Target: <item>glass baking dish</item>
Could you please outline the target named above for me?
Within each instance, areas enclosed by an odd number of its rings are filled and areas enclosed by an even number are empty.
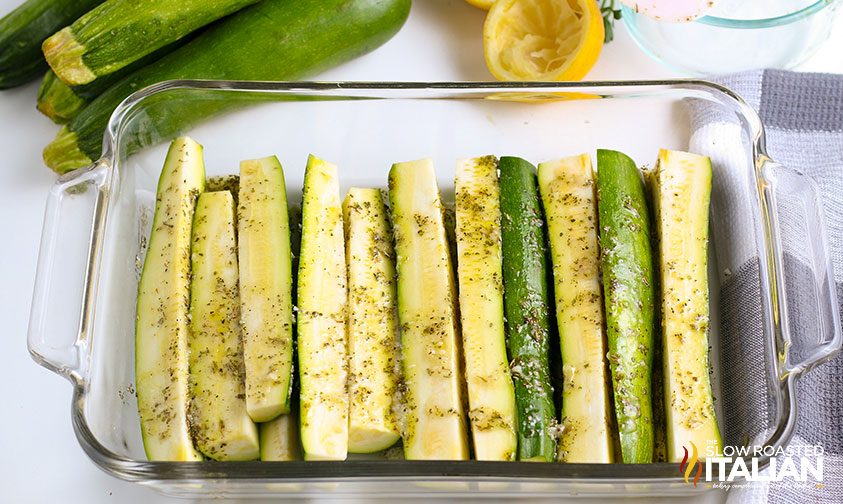
[[[134,322],[139,263],[150,224],[155,188],[165,154],[161,117],[201,118],[206,104],[229,113],[183,131],[204,144],[208,176],[237,173],[239,160],[277,154],[284,165],[291,205],[300,201],[305,159],[310,151],[339,164],[342,191],[353,185],[385,187],[388,168],[396,161],[433,157],[445,201],[453,198],[453,168],[456,158],[488,154],[521,156],[536,162],[606,147],[624,151],[640,162],[653,162],[660,147],[688,150],[692,118],[687,107],[692,99],[737,122],[734,134],[722,140],[737,145],[740,155],[716,162],[711,216],[712,346],[713,384],[724,443],[742,445],[755,436],[759,443],[776,447],[789,441],[795,422],[794,384],[800,375],[831,356],[841,345],[841,333],[816,187],[807,178],[772,161],[765,152],[763,127],[754,111],[728,89],[703,81],[557,83],[279,83],[170,80],[130,96],[113,114],[104,139],[103,156],[92,165],[60,177],[48,198],[28,336],[29,351],[39,364],[69,379],[73,386],[72,421],[79,442],[95,464],[116,477],[146,484],[172,495],[310,496],[315,495],[435,496],[664,495],[696,491],[682,480],[676,464],[624,465],[404,461],[356,458],[343,462],[223,462],[169,463],[145,461],[134,394]],[[734,351],[719,336],[735,318],[722,319],[717,288],[730,273],[717,265],[734,263],[734,242],[749,240],[758,257],[759,295],[748,315],[764,321],[763,362],[748,360],[724,366],[724,351]],[[724,384],[761,388],[770,401],[769,416],[723,396]],[[726,219],[732,188],[727,174],[748,182],[746,225]],[[785,264],[795,253],[810,268],[812,281],[795,286],[786,281]],[[789,322],[796,315],[809,331],[791,334]],[[747,432],[734,425],[771,425],[766,432]],[[786,227],[778,215],[786,207],[790,213]],[[795,308],[787,299],[812,300]]]

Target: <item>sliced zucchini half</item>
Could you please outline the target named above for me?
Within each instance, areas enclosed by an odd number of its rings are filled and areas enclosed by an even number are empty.
[[[188,346],[189,321],[191,232],[197,197],[204,190],[205,174],[202,146],[190,138],[181,137],[172,141],[159,179],[154,219],[138,290],[136,318],[135,377],[142,438],[147,458],[152,461],[193,461],[202,459],[200,452],[194,447],[188,425],[189,377]]]
[[[274,155],[266,158],[243,161],[240,166],[238,209],[238,234],[241,312],[246,378],[246,404],[250,416],[254,422],[265,422],[290,411],[290,392],[292,384],[293,348],[292,278],[289,222],[284,174],[281,164]]]
[[[551,325],[549,273],[546,244],[547,240],[535,167],[521,158],[505,156],[499,160],[501,201],[504,301],[508,351],[518,414],[518,461],[553,462],[556,458],[558,425],[554,401],[550,361]]]
[[[659,235],[659,260],[661,279],[661,313],[667,441],[667,457],[669,462],[679,462],[693,442],[701,453],[722,452],[722,442],[716,418],[709,374],[709,305],[707,248],[709,232],[709,207],[712,183],[712,167],[708,157],[677,151],[661,149],[654,174],[656,219]]]
[[[191,401],[190,406],[190,425],[197,448],[207,457],[217,460],[253,460],[259,457],[258,429],[247,413],[245,397],[245,374],[239,318],[240,314],[234,200],[229,191],[204,192],[199,196],[193,223],[193,239],[191,255],[192,273],[191,283],[189,357]]]
[[[259,425],[260,435],[260,460],[265,461],[290,461],[301,460],[301,450],[298,433],[299,425],[297,411],[294,410],[287,414],[281,415],[270,421]]]
[[[400,437],[395,406],[400,378],[400,356],[397,338],[395,270],[391,227],[383,193],[379,189],[351,188],[343,204],[346,238],[349,304],[348,334],[349,364],[349,451],[353,453],[371,453],[391,447]]]
[[[304,183],[302,210],[302,232],[297,285],[298,314],[297,319],[300,390],[300,434],[305,460],[345,460],[348,450],[347,332],[347,280],[343,220],[336,166],[312,155],[308,159]]]
[[[538,180],[547,222],[555,291],[556,314],[563,370],[562,428],[557,457],[560,461],[576,463],[609,463],[613,461],[613,445],[611,435],[611,408],[609,400],[609,379],[605,357],[607,350],[604,328],[603,305],[601,286],[597,220],[597,206],[593,168],[590,156],[584,154],[538,164]]]
[[[653,269],[650,227],[650,215],[641,174],[633,160],[621,152],[601,149],[597,153],[598,166],[597,181],[602,273],[604,290],[610,370],[612,378],[615,412],[623,463],[651,463],[654,455],[654,433],[652,413],[652,375],[655,305],[655,277]]]
[[[515,460],[517,451],[515,395],[506,352],[503,298],[500,191],[497,174],[498,162],[494,156],[458,160],[455,179],[457,264],[463,350],[465,358],[465,371],[474,457],[478,460]]]
[[[403,372],[406,388],[404,398],[404,430],[402,434],[406,460],[466,460],[469,455],[462,396],[459,341],[457,331],[456,295],[450,254],[443,221],[443,210],[432,162],[427,159],[393,164],[389,175],[389,195],[396,251],[398,310],[401,333]]]

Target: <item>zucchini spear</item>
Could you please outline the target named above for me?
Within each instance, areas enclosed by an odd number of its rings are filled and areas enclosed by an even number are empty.
[[[499,162],[502,227],[504,305],[511,370],[518,414],[518,460],[555,462],[556,446],[555,430],[556,422],[549,362],[549,333],[550,321],[546,241],[535,168],[525,160],[513,157],[502,157]]]
[[[343,204],[343,210],[345,225],[349,299],[348,341],[349,355],[349,451],[353,453],[369,453],[386,449],[399,439],[400,431],[394,409],[400,378],[400,356],[397,338],[395,270],[391,227],[382,192],[377,189],[351,188]]]
[[[651,463],[653,456],[653,443],[651,370],[653,354],[655,296],[650,231],[650,222],[642,177],[633,160],[618,151],[597,150],[598,169],[597,182],[601,253],[610,366],[614,391],[614,401],[623,463]]]
[[[667,461],[678,463],[693,443],[702,454],[710,450],[721,451],[722,442],[715,415],[709,373],[708,339],[709,321],[708,277],[707,264],[708,222],[712,172],[710,160],[704,156],[662,149],[653,175],[657,225],[660,238],[659,261],[661,274],[662,308],[661,313],[664,368],[663,372],[667,435]]]
[[[128,65],[210,23],[259,0],[163,0],[108,0],[45,40],[42,47],[46,61],[61,80],[71,86],[84,85],[120,70]]]
[[[260,460],[265,461],[294,461],[303,459],[299,430],[300,425],[299,416],[299,406],[300,386],[298,382],[298,375],[294,372],[292,378],[292,384],[290,394],[290,411],[264,423],[259,423],[260,453]],[[301,240],[301,206],[295,205],[289,208],[289,220],[292,263],[292,271],[297,272]],[[236,177],[215,178],[208,179],[208,186],[216,185],[223,187],[237,188],[240,180]],[[294,282],[293,287],[293,304],[297,302]],[[294,347],[293,358],[294,363],[298,361]]]
[[[401,326],[402,360],[406,387],[405,398],[404,454],[407,460],[465,460],[469,456],[461,388],[455,288],[449,248],[443,221],[443,209],[431,160],[395,163],[389,173],[389,193],[394,233],[398,279],[398,313]]]
[[[515,460],[517,448],[515,396],[506,353],[503,306],[500,192],[497,173],[497,159],[492,156],[460,160],[457,165],[455,184],[456,200],[456,236],[458,255],[459,296],[466,378],[474,455],[477,460]]]
[[[292,280],[290,234],[285,183],[282,166],[275,156],[240,162],[238,222],[241,318],[246,376],[246,403],[250,417],[256,422],[265,422],[290,411],[290,391],[292,387],[293,344]]]
[[[258,429],[249,416],[246,408],[242,341],[239,321],[240,317],[234,199],[228,191],[202,193],[198,198],[193,227],[191,295],[190,308],[191,331],[189,341],[191,398],[190,407],[191,430],[198,449],[209,458],[217,460],[253,460],[259,457]]]
[[[270,421],[259,425],[260,437],[260,461],[290,461],[301,460],[301,450],[299,440],[299,420],[298,413],[294,408],[290,413],[281,415]]]
[[[349,406],[347,386],[347,279],[343,222],[336,166],[311,155],[306,168],[302,201],[302,233],[297,284],[298,315],[297,320],[300,387],[300,410],[301,440],[306,460],[345,460],[348,450],[348,410]]]
[[[546,215],[555,284],[555,301],[563,370],[562,432],[559,447],[559,459],[565,462],[588,463],[609,463],[613,461],[613,446],[610,427],[609,379],[607,371],[602,294],[599,271],[599,255],[597,221],[597,207],[591,158],[586,154],[539,164],[538,178]]]
[[[152,461],[179,461],[202,460],[201,455],[194,447],[188,425],[189,375],[188,341],[189,323],[191,229],[198,195],[204,190],[205,174],[202,146],[190,138],[182,137],[174,140],[170,147],[159,180],[153,225],[138,290],[136,314],[135,369],[138,405],[143,442],[147,458]]]

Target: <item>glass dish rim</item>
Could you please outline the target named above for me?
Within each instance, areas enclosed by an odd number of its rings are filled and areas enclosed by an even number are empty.
[[[767,18],[751,19],[741,19],[727,18],[715,16],[701,16],[692,22],[723,28],[736,29],[758,29],[769,28],[789,24],[800,20],[817,13],[829,7],[835,6],[841,0],[816,0],[814,3],[788,13]],[[628,18],[640,15],[632,8],[627,5],[622,5],[623,17]]]
[[[271,480],[276,482],[382,480],[396,481],[467,480],[539,480],[581,484],[615,482],[630,484],[680,484],[682,478],[671,463],[643,464],[512,464],[471,461],[386,461],[302,462],[151,462],[130,459],[114,453],[100,443],[89,428],[85,420],[86,377],[67,369],[57,369],[33,352],[33,357],[42,365],[70,379],[74,386],[71,416],[76,436],[87,455],[105,472],[125,480],[144,482],[229,480],[242,482]],[[764,128],[758,115],[740,96],[722,85],[699,79],[663,79],[665,80],[501,83],[491,82],[285,82],[182,80],[167,81],[147,87],[129,96],[113,113],[104,136],[102,157],[90,166],[65,175],[59,180],[67,182],[97,170],[104,170],[106,189],[113,183],[119,158],[120,134],[136,109],[150,96],[175,90],[254,92],[278,94],[312,93],[317,95],[354,97],[348,93],[405,92],[439,92],[443,95],[403,97],[407,99],[448,99],[447,92],[507,93],[512,91],[535,93],[572,90],[595,90],[602,88],[650,89],[645,97],[672,90],[704,91],[722,102],[725,97],[737,110],[749,137],[753,168],[757,178],[767,162],[772,162],[766,154]],[[769,355],[778,380],[776,425],[763,444],[778,448],[789,440],[794,430],[796,407],[792,400],[796,379],[804,369],[782,373],[778,360]],[[93,246],[89,266],[95,266],[86,280],[86,291],[95,293],[100,259]],[[770,276],[765,261],[761,261],[762,281],[770,290],[782,289],[777,275]],[[781,349],[783,329],[778,320],[770,321],[776,349]],[[100,239],[105,227],[105,216],[99,215],[94,219],[95,228],[92,243]],[[774,235],[763,239],[768,253],[780,253],[780,244]],[[83,308],[83,320],[87,319],[91,300],[86,298]],[[758,458],[759,468],[767,467],[769,457]],[[603,94],[600,98],[627,95],[616,91]],[[369,99],[403,98],[400,96],[384,97],[374,94]],[[99,209],[106,212],[109,205],[107,200]],[[762,300],[762,308],[767,309],[766,301]]]

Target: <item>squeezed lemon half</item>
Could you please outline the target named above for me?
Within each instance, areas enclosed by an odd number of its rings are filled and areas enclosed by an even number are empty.
[[[484,27],[484,49],[487,66],[492,74],[499,80],[512,81],[554,81],[582,79],[597,61],[603,45],[604,35],[603,22],[596,0],[496,0],[488,13]]]

